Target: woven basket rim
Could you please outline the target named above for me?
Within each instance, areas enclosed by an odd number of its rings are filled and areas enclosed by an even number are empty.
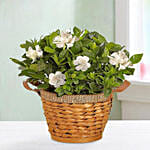
[[[41,98],[45,99],[45,100],[53,102],[66,103],[74,103],[79,104],[90,103],[105,102],[108,98],[109,97],[105,97],[103,91],[102,93],[94,94],[80,94],[74,95],[76,94],[70,95],[64,95],[60,97],[58,97],[56,93],[47,91],[42,89],[41,88],[40,93]]]
[[[66,94],[60,97],[69,96],[89,96],[94,95],[95,96],[100,95],[104,95],[104,92],[100,92],[102,93],[92,94],[76,94],[68,95]],[[55,92],[51,92],[43,89],[40,89],[40,92],[44,92],[42,91],[53,94],[54,95],[59,98]],[[107,97],[106,96],[106,98],[107,98]]]
[[[27,80],[23,82],[24,87],[28,90],[33,91],[39,94],[41,97],[42,98],[49,101],[54,102],[58,102],[63,103],[61,102],[68,103],[93,103],[102,102],[106,101],[108,97],[111,97],[112,98],[113,93],[116,92],[121,92],[125,90],[130,84],[126,79],[122,85],[113,89],[112,88],[112,93],[109,95],[111,96],[105,97],[103,92],[96,94],[84,94],[80,95],[76,94],[70,95],[64,95],[61,97],[57,97],[56,93],[50,92],[45,90],[39,89],[34,89],[30,88],[28,84],[30,82]]]

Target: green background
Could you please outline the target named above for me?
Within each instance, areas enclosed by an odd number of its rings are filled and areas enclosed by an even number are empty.
[[[23,1],[17,0],[9,1],[11,0],[2,0],[0,3],[0,48],[1,52],[0,56],[0,120],[42,120],[44,119],[42,107],[41,103],[40,98],[37,94],[31,92],[24,89],[22,82],[25,78],[20,78],[16,75],[19,73],[17,66],[10,61],[9,58],[10,57],[20,58],[24,51],[18,47],[23,42],[27,39],[39,38],[40,36],[50,32],[58,28],[63,29],[67,29],[75,25],[83,29],[86,28],[89,30],[96,30],[101,33],[110,41],[114,41],[115,34],[114,27],[115,22],[114,5],[114,0],[49,0],[27,0]],[[121,119],[120,114],[120,103],[116,99],[116,95],[113,104],[113,108],[111,114],[110,119]]]

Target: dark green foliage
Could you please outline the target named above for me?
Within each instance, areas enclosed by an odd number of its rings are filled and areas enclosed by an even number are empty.
[[[19,46],[27,51],[29,47],[35,48],[36,45],[39,45],[43,52],[43,58],[37,58],[35,62],[34,62],[24,54],[22,57],[24,61],[20,61],[16,59],[12,58],[11,59],[13,62],[21,66],[22,70],[19,76],[27,76],[31,82],[35,81],[39,82],[38,88],[48,90],[52,92],[56,92],[60,96],[65,94],[69,95],[74,94],[93,94],[97,93],[104,92],[105,96],[109,96],[112,91],[112,89],[119,86],[123,83],[124,79],[124,75],[133,75],[135,69],[127,67],[127,68],[123,70],[119,70],[118,67],[114,66],[109,63],[109,57],[113,53],[121,50],[125,47],[120,45],[112,42],[107,42],[103,36],[97,32],[89,32],[88,30],[82,31],[78,28],[74,27],[72,35],[77,37],[78,39],[73,46],[67,49],[67,46],[63,48],[57,48],[53,41],[56,36],[60,35],[60,31],[58,30],[50,34],[45,36],[38,41],[36,40],[27,41]],[[52,85],[49,84],[49,80],[48,78],[50,73],[55,73],[56,71],[60,71],[65,74],[66,80],[65,84],[55,89]],[[85,71],[77,71],[73,63],[77,56],[89,56],[89,62],[92,66]],[[142,58],[143,54],[136,54],[129,58],[131,62],[134,64],[138,63]],[[126,49],[124,51],[128,57],[129,57],[129,53]]]
[[[133,63],[131,64],[136,64],[140,62],[143,56],[143,54],[137,54],[133,55],[130,59],[130,61]]]

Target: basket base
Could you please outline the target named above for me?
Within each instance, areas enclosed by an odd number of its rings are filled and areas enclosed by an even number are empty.
[[[94,137],[84,138],[67,138],[59,137],[52,135],[51,134],[51,138],[56,141],[66,143],[84,143],[93,142],[98,140],[102,138],[102,135]]]

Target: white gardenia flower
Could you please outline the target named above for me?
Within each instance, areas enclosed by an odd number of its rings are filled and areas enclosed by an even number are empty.
[[[74,38],[70,32],[61,32],[61,34],[60,35],[55,37],[53,41],[54,45],[55,43],[58,48],[63,48],[66,44],[68,49],[69,48],[72,47],[74,43],[77,39],[75,35]]]
[[[36,45],[35,48],[36,48],[37,56],[39,57],[43,57],[43,51],[41,50],[39,45]]]
[[[80,71],[78,70],[85,71],[92,65],[89,63],[88,64],[89,58],[90,57],[84,56],[79,56],[76,58],[77,59],[73,61],[73,64],[76,65],[76,70],[77,70]]]
[[[37,52],[36,51],[31,48],[33,47],[29,47],[27,53],[26,51],[26,56],[30,58],[34,61],[36,60],[37,56]]]
[[[26,56],[32,59],[34,63],[34,60],[35,62],[37,58],[43,57],[43,52],[40,48],[38,44],[37,46],[36,44],[35,49],[35,50],[31,48],[33,47],[29,47],[27,53],[26,51]]]
[[[55,73],[50,73],[49,76],[49,84],[53,85],[55,88],[61,87],[60,86],[65,84],[65,75],[63,74],[59,71],[58,71],[54,74]]]
[[[132,66],[132,64],[129,60],[129,59],[125,53],[124,51],[120,51],[118,52],[114,52],[111,56],[107,56],[109,57],[109,63],[118,67],[119,65],[119,70],[122,69],[124,69],[129,66]]]

